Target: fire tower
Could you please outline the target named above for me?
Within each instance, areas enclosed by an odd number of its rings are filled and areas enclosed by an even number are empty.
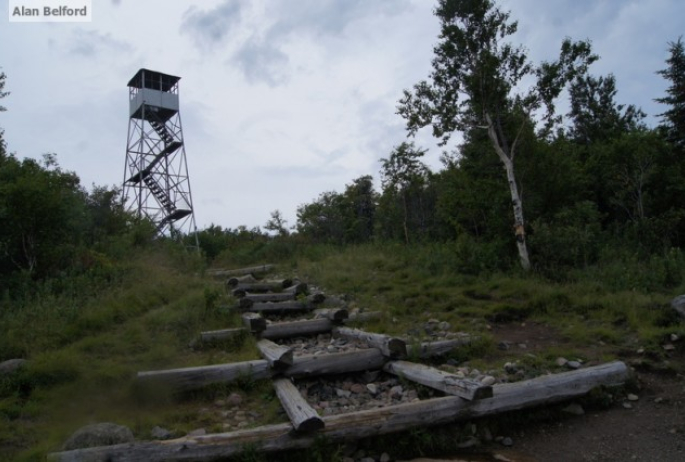
[[[128,83],[130,104],[127,148],[123,190],[123,195],[128,210],[137,212],[138,217],[147,217],[155,223],[160,234],[173,235],[179,231],[189,233],[196,231],[188,171],[179,110],[179,102],[178,77],[146,69],[140,69]]]

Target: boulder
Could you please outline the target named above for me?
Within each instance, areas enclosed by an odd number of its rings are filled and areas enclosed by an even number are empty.
[[[134,442],[134,438],[133,434],[129,428],[124,426],[112,423],[100,423],[89,425],[81,428],[72,435],[63,446],[64,451],[94,447],[104,446]]]
[[[685,295],[681,295],[676,297],[671,301],[671,305],[674,310],[683,318],[685,318]]]
[[[24,359],[11,359],[0,363],[0,376],[5,375],[9,375],[15,372],[25,365],[27,361]]]

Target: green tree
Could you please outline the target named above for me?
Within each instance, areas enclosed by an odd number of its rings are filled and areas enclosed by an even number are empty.
[[[525,126],[532,123],[534,112],[544,108],[541,118],[545,123],[545,132],[549,131],[556,121],[554,103],[566,84],[584,72],[595,58],[588,42],[573,42],[567,39],[563,42],[559,59],[553,62],[544,62],[536,67],[529,62],[524,49],[505,42],[506,38],[516,32],[518,23],[509,21],[509,14],[499,10],[491,0],[439,0],[435,13],[441,21],[440,41],[434,49],[433,70],[430,83],[423,81],[414,86],[413,91],[406,90],[397,111],[405,119],[410,137],[423,127],[431,125],[435,136],[445,145],[455,131],[485,130],[493,148],[506,171],[508,186],[513,206],[516,243],[522,268],[528,269],[530,265],[525,236],[523,205],[514,169],[521,134]],[[535,83],[526,91],[518,89],[525,79],[534,79]]]
[[[681,37],[675,42],[669,42],[669,48],[670,56],[666,61],[668,68],[656,72],[670,82],[670,86],[666,89],[667,97],[658,98],[654,101],[670,106],[668,110],[659,115],[663,118],[662,125],[666,133],[667,140],[676,146],[680,149],[685,149],[685,47]]]
[[[264,229],[275,232],[278,236],[283,237],[288,236],[289,232],[287,228],[287,220],[284,219],[281,212],[279,210],[275,210],[270,213],[270,218],[265,225]]]
[[[410,210],[409,203],[412,195],[417,196],[425,183],[429,173],[429,169],[420,160],[428,150],[417,149],[413,143],[404,142],[394,148],[390,156],[386,159],[381,159],[381,178],[385,194],[399,197],[402,205],[402,221],[405,243],[409,245],[409,224]]]

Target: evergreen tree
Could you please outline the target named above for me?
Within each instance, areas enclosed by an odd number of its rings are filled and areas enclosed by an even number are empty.
[[[670,82],[670,86],[666,90],[667,96],[655,99],[655,101],[669,106],[669,109],[659,115],[663,118],[662,125],[666,133],[667,140],[680,149],[685,149],[685,47],[681,37],[675,42],[669,42],[669,48],[670,56],[666,61],[668,68],[656,72]]]

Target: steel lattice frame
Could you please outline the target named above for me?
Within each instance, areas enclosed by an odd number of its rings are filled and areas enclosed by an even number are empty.
[[[138,217],[150,219],[157,227],[158,232],[163,235],[174,236],[179,233],[188,234],[197,231],[194,216],[188,169],[183,137],[180,112],[166,110],[142,103],[140,111],[132,115],[129,120],[123,194],[127,210],[135,212]],[[175,83],[167,92],[178,95],[178,87]],[[130,99],[134,98],[139,89],[130,87]]]

